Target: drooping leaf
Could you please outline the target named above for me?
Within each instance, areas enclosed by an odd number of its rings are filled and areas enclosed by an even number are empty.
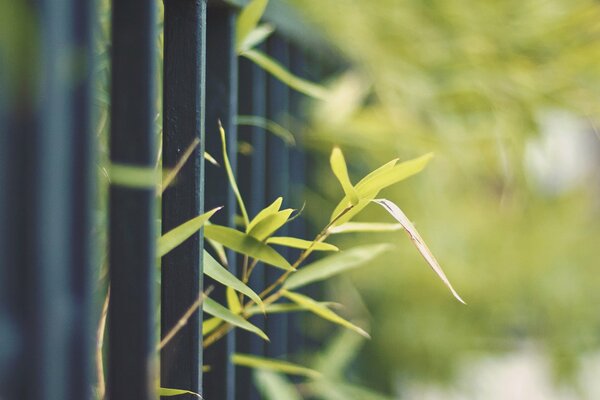
[[[272,244],[301,249],[305,250],[312,246],[312,250],[317,251],[339,251],[339,248],[329,243],[317,242],[291,237],[269,237],[266,241],[267,244]]]
[[[262,52],[252,49],[240,52],[240,55],[249,59],[258,65],[279,80],[288,86],[304,94],[317,99],[326,99],[328,96],[327,90],[323,87],[317,84],[301,78],[293,74],[285,68],[278,62]]]
[[[283,197],[278,197],[274,202],[267,207],[260,211],[252,220],[246,228],[246,232],[249,232],[257,224],[267,217],[278,212],[281,206],[283,201]]]
[[[238,48],[238,52],[240,47],[244,42],[249,34],[256,28],[263,15],[268,3],[268,0],[252,0],[243,8],[236,20],[236,41]]]
[[[386,232],[397,231],[403,229],[402,225],[397,223],[384,223],[362,222],[346,222],[344,224],[330,228],[329,231],[330,234],[353,233],[368,232]]]
[[[288,278],[282,286],[287,289],[295,289],[317,281],[321,281],[341,273],[361,266],[367,263],[386,251],[388,251],[392,246],[388,244],[376,244],[357,247],[332,255],[305,266],[300,269]]]
[[[163,256],[178,246],[198,231],[212,216],[215,213],[223,207],[219,207],[213,209],[182,224],[161,236],[158,240],[157,245],[157,257],[161,257]]]
[[[252,126],[261,128],[269,132],[282,139],[287,145],[292,146],[296,144],[295,138],[293,134],[288,130],[279,124],[275,122],[260,116],[244,115],[239,115],[236,119],[237,124],[240,125]]]
[[[205,336],[212,332],[217,328],[223,323],[223,320],[219,318],[215,317],[202,321],[202,332],[203,336]],[[257,309],[258,311],[258,306]]]
[[[218,122],[220,135],[222,144],[222,154],[224,162],[225,169],[227,174],[230,185],[235,195],[246,227],[249,223],[249,220],[245,205],[242,198],[228,157],[225,132],[220,120]]]
[[[275,28],[270,24],[265,23],[258,26],[251,30],[242,41],[237,44],[237,52],[239,53],[253,48],[263,42],[274,32]]]
[[[294,210],[292,209],[284,209],[286,210],[279,211],[264,218],[256,224],[248,231],[248,235],[252,236],[260,241],[263,241],[280,228],[285,224]]]
[[[340,183],[345,194],[349,199],[351,204],[354,205],[358,204],[359,199],[358,195],[354,187],[351,182],[348,174],[347,167],[343,154],[338,147],[334,147],[331,154],[330,158],[330,162],[331,168],[334,174]]]
[[[372,201],[381,206],[402,225],[412,241],[430,266],[438,276],[449,289],[457,300],[464,304],[466,304],[454,289],[445,274],[432,252],[429,249],[414,226],[401,209],[394,203],[385,199],[376,199]]]
[[[232,361],[235,365],[248,367],[257,369],[273,371],[290,375],[303,376],[309,378],[318,378],[322,376],[322,374],[315,370],[289,362],[276,359],[268,358],[245,354],[236,353],[232,357]]]
[[[259,296],[254,291],[235,276],[222,266],[204,249],[203,258],[204,273],[216,281],[247,296],[260,306],[265,307]]]
[[[369,334],[361,328],[344,319],[328,308],[322,305],[318,302],[304,295],[298,293],[290,292],[286,290],[282,290],[282,295],[292,301],[300,305],[304,306],[310,311],[322,318],[349,329],[367,338],[370,338]]]
[[[235,314],[240,314],[243,308],[238,296],[234,290],[230,287],[226,287],[226,293],[228,308]]]
[[[270,371],[262,370],[257,370],[254,374],[255,383],[265,400],[302,400],[302,397],[292,383],[279,374]]]
[[[217,225],[207,225],[204,229],[204,233],[207,238],[214,240],[220,243],[224,246],[234,251],[262,261],[267,264],[286,270],[291,270],[293,269],[289,262],[272,248],[249,235],[231,228]]]
[[[159,182],[157,170],[154,166],[146,166],[126,164],[112,163],[109,168],[109,177],[111,185],[123,186],[131,188],[144,189],[156,189]]]
[[[268,342],[269,340],[266,334],[260,329],[242,317],[234,313],[225,307],[210,298],[206,298],[203,304],[203,311],[215,317],[217,317],[235,326],[256,334]]]
[[[160,387],[158,390],[158,395],[160,396],[169,397],[174,396],[185,395],[189,394],[195,396],[200,399],[202,399],[201,395],[192,391],[179,389],[166,388]]]

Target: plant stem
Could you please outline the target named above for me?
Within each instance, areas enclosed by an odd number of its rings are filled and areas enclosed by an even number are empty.
[[[104,399],[105,395],[105,380],[104,376],[103,353],[103,347],[106,324],[108,310],[110,299],[110,287],[109,285],[105,298],[96,334],[96,365],[98,399]]]

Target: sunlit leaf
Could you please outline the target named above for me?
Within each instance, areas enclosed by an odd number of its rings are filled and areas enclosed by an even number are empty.
[[[380,205],[402,225],[414,244],[430,266],[439,277],[450,290],[456,299],[460,301],[461,303],[466,304],[454,289],[434,256],[427,246],[414,226],[399,207],[394,203],[385,199],[375,199],[374,202]]]
[[[288,86],[302,93],[317,99],[326,99],[328,94],[325,88],[317,84],[301,78],[291,73],[278,62],[262,52],[251,49],[242,52],[239,54],[251,60],[276,78]]]
[[[235,353],[232,357],[232,361],[235,365],[248,367],[257,369],[273,371],[290,375],[302,376],[310,378],[319,378],[322,374],[315,370],[289,362],[276,359],[267,358],[246,354]]]
[[[204,157],[206,161],[207,161],[215,166],[220,167],[220,165],[214,157],[209,153],[205,151],[204,153]]]
[[[386,251],[388,251],[392,246],[388,244],[376,244],[357,247],[324,258],[303,267],[290,276],[285,282],[283,287],[287,289],[295,289],[311,283],[324,280],[341,273],[361,266],[367,263]]]
[[[268,264],[286,270],[291,270],[292,268],[288,261],[284,258],[272,248],[249,235],[231,228],[217,225],[207,225],[204,229],[204,233],[207,238],[214,240],[220,243],[224,246],[239,253],[255,258]]]
[[[283,201],[283,197],[278,197],[274,202],[267,207],[260,211],[250,222],[245,231],[248,232],[257,224],[267,217],[278,212],[281,206]]]
[[[178,246],[198,231],[212,216],[215,213],[223,207],[219,207],[213,209],[182,224],[161,236],[158,240],[157,245],[157,257],[161,257],[163,256]]]
[[[213,317],[202,322],[202,332],[203,336],[205,336],[212,332],[217,328],[224,322],[221,318]],[[259,310],[258,307],[255,309]]]
[[[248,36],[257,26],[264,13],[268,3],[268,0],[252,0],[242,9],[236,21],[236,42],[238,46],[242,45]]]
[[[228,266],[228,262],[226,253],[225,249],[223,245],[215,241],[205,237],[205,242],[209,244],[212,249],[214,250],[218,260],[221,264],[227,267]],[[209,224],[211,223],[207,223],[207,225]]]
[[[287,221],[294,210],[292,209],[284,209],[286,210],[279,211],[264,218],[250,229],[247,234],[254,237],[260,241],[264,240],[284,225]]]
[[[258,26],[251,30],[242,41],[237,44],[237,52],[239,53],[251,49],[256,46],[263,42],[273,33],[275,29],[272,25],[266,23]]]
[[[339,251],[339,248],[329,243],[317,242],[291,237],[269,237],[266,241],[267,244],[272,244],[301,249],[305,250],[312,246],[313,251]]]
[[[370,232],[386,232],[397,231],[403,229],[402,224],[392,223],[383,223],[361,222],[346,222],[344,224],[330,228],[329,231],[330,234],[353,233]]]
[[[260,329],[239,315],[235,314],[227,308],[210,298],[205,298],[203,305],[203,311],[215,317],[217,317],[235,326],[256,334],[265,340],[269,341],[267,335]]]
[[[145,166],[126,164],[112,163],[109,167],[109,178],[112,185],[122,186],[131,188],[142,189],[156,189],[159,182],[157,170],[152,166]]]
[[[292,301],[300,305],[304,306],[310,311],[324,319],[349,329],[367,338],[370,338],[369,334],[361,328],[344,319],[328,308],[322,305],[318,302],[304,295],[298,293],[290,292],[286,290],[282,290],[282,295]]]
[[[189,394],[197,397],[198,398],[202,399],[201,395],[192,391],[179,389],[166,388],[160,387],[158,390],[158,396],[162,396],[167,397],[185,395]]]
[[[358,204],[359,199],[358,195],[354,187],[351,182],[348,174],[347,167],[343,154],[338,147],[334,147],[330,157],[330,162],[331,168],[334,174],[340,183],[345,194],[349,199],[351,204],[354,205]]]
[[[226,293],[228,308],[235,314],[240,314],[243,308],[241,304],[238,296],[234,289],[230,288],[232,287],[227,287],[226,289]]]
[[[255,383],[262,395],[263,399],[268,400],[302,400],[302,397],[292,383],[288,381],[285,377],[273,372],[264,370],[257,370],[254,374]]]
[[[236,119],[237,124],[240,125],[253,126],[261,128],[271,133],[280,138],[288,145],[295,145],[296,143],[294,136],[290,131],[275,122],[260,116],[244,115],[239,115]]]
[[[292,303],[273,303],[266,306],[264,311],[257,306],[253,306],[246,309],[246,314],[249,316],[255,315],[260,313],[269,314],[273,314],[295,312],[308,311],[307,307]],[[322,306],[330,308],[334,308],[335,307],[340,308],[342,304],[333,302],[319,302]]]
[[[247,296],[260,306],[264,306],[259,296],[249,287],[223,267],[204,249],[203,258],[204,273],[216,281]]]

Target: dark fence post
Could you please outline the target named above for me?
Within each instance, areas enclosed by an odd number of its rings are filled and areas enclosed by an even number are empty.
[[[235,50],[235,21],[236,11],[232,8],[217,3],[208,5],[207,16],[206,109],[206,150],[217,159],[222,159],[221,143],[217,124],[220,119],[227,134],[228,153],[234,172],[237,166],[237,131],[235,121],[237,113],[237,56]],[[235,350],[235,334],[231,332],[222,339],[205,350],[205,363],[211,367],[204,380],[204,397],[208,399],[235,400],[235,370],[231,361],[231,356]],[[224,169],[207,165],[206,178],[206,207],[226,206],[214,219],[217,223],[234,226],[234,216],[236,209],[235,198],[229,184]],[[218,283],[212,297],[223,303],[225,299],[224,290]],[[228,252],[229,270],[235,274],[237,270],[235,254]]]
[[[154,397],[155,379],[153,325],[154,305],[153,291],[155,262],[155,222],[156,214],[155,187],[138,188],[118,184],[113,175],[110,191],[109,235],[111,296],[109,310],[109,330],[108,397],[113,400],[149,399]],[[154,168],[156,159],[154,121],[156,113],[156,100],[154,92],[156,54],[155,15],[155,0],[124,1],[116,0],[112,4],[112,59],[110,152],[112,164],[135,166],[149,171]]]
[[[204,91],[205,65],[206,0],[165,0],[163,108],[163,168],[173,168],[181,158],[184,152],[197,140],[201,142],[178,174],[173,186],[165,190],[162,199],[162,232],[167,232],[203,212],[204,194]],[[169,332],[198,297],[202,289],[202,258],[203,238],[200,232],[162,258],[161,301],[161,331],[163,336]],[[202,393],[202,355],[201,312],[195,312],[184,328],[179,331],[161,352],[161,387],[190,390],[198,393]],[[193,399],[193,395],[185,395],[181,399]]]

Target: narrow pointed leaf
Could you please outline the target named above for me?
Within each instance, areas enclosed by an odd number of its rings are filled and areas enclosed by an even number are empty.
[[[304,295],[298,293],[290,292],[286,290],[282,290],[283,296],[296,303],[305,307],[310,311],[324,319],[349,329],[367,338],[370,338],[369,334],[361,328],[344,319],[328,308],[322,305],[318,302]]]
[[[204,233],[207,238],[214,240],[220,243],[224,246],[234,251],[262,261],[267,264],[286,270],[291,270],[293,269],[289,262],[272,248],[249,235],[231,228],[217,225],[207,225],[204,229]]]
[[[260,211],[250,222],[245,231],[248,232],[257,224],[267,217],[278,212],[281,206],[283,201],[283,197],[278,197],[274,202],[267,207]]]
[[[206,298],[203,304],[203,311],[211,315],[242,329],[252,332],[267,341],[269,340],[266,334],[260,329],[239,315],[235,314],[225,307],[210,298]]]
[[[311,283],[324,280],[341,273],[364,265],[386,251],[388,251],[392,246],[388,244],[376,244],[357,247],[327,257],[305,266],[300,269],[288,278],[282,287],[289,289],[295,289]]]
[[[158,239],[157,248],[157,257],[161,257],[163,256],[178,246],[198,231],[212,216],[215,213],[223,207],[219,207],[194,218],[182,224],[168,232]]]
[[[269,237],[266,241],[267,244],[272,244],[301,249],[305,250],[312,246],[312,250],[317,251],[339,251],[339,248],[329,243],[317,242],[291,237]]]
[[[242,198],[231,166],[227,152],[225,132],[223,126],[219,120],[219,129],[222,145],[222,154],[224,162],[225,169],[227,174],[230,185],[234,193],[244,220],[244,224],[246,227],[249,223],[249,220],[245,205]]]
[[[268,0],[252,0],[243,8],[236,20],[236,42],[238,46],[244,42],[247,37],[257,26],[264,13],[268,3]]]
[[[314,98],[323,100],[328,97],[327,89],[317,84],[301,78],[293,74],[276,61],[267,55],[257,50],[250,49],[240,53],[240,55],[249,59],[258,65],[279,80],[288,86],[302,93]]]
[[[375,199],[373,201],[381,206],[402,225],[412,241],[430,266],[438,276],[449,289],[457,300],[464,304],[466,304],[454,289],[445,274],[438,262],[423,240],[414,226],[401,209],[394,203],[385,199]]]
[[[266,217],[251,228],[248,232],[249,235],[259,240],[259,241],[263,241],[272,234],[284,225],[288,220],[294,209],[286,209],[281,211],[277,212]]]
[[[331,168],[334,174],[340,183],[345,194],[349,199],[351,204],[354,205],[358,204],[359,199],[358,195],[354,187],[351,182],[348,174],[347,167],[343,154],[338,147],[334,147],[330,157],[330,162]]]
[[[237,44],[237,49],[238,53],[251,49],[256,46],[263,42],[274,32],[275,28],[270,24],[264,24],[257,26],[248,33],[242,41]]]
[[[275,122],[260,116],[244,115],[239,115],[236,119],[236,124],[241,125],[252,126],[261,128],[268,132],[269,132],[282,139],[287,145],[292,146],[296,144],[295,136],[288,130],[279,124]]]
[[[226,292],[228,307],[234,314],[240,314],[243,308],[240,302],[239,298],[237,294],[231,287],[227,287]]]
[[[249,287],[231,273],[225,268],[220,265],[206,250],[204,250],[203,257],[204,273],[216,281],[247,296],[261,307],[265,307],[259,296]]]
[[[254,374],[254,378],[256,386],[259,390],[264,400],[302,400],[302,397],[293,384],[284,377],[279,374],[270,371],[258,370]]]
[[[308,311],[307,307],[292,303],[277,303],[273,304],[270,304],[265,307],[264,311],[257,306],[253,306],[246,309],[246,313],[249,317],[260,313],[267,314],[275,314],[282,313],[297,312]],[[318,303],[325,307],[332,308],[336,307],[339,308],[343,306],[339,303],[331,302],[320,302]]]
[[[310,378],[318,378],[322,376],[322,374],[315,370],[289,362],[276,359],[255,356],[253,355],[236,353],[232,357],[232,361],[235,365],[248,367],[257,369],[273,371],[290,375],[302,376]]]
[[[158,395],[160,396],[167,397],[185,395],[189,394],[195,396],[200,399],[202,399],[201,395],[192,391],[179,389],[166,388],[160,387],[158,390]]]
[[[397,223],[383,223],[361,222],[348,222],[341,225],[333,227],[329,230],[329,234],[353,233],[368,232],[386,232],[397,231],[403,229],[402,225]]]
[[[205,336],[212,332],[217,328],[223,323],[223,319],[216,317],[212,317],[214,318],[207,319],[202,322],[202,332],[203,336]],[[257,309],[258,311],[258,306]]]

